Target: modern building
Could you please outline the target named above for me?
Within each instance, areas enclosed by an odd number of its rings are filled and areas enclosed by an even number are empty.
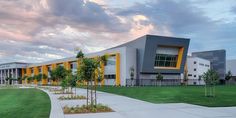
[[[218,73],[220,77],[220,83],[223,84],[224,84],[226,69],[226,51],[224,50],[214,50],[210,51],[196,52],[194,52],[192,54],[193,57],[198,57],[209,60],[211,63],[211,69],[215,70],[217,73],[218,71]]]
[[[234,79],[230,80],[230,83],[236,83],[235,79],[236,81],[236,59],[233,60],[227,60],[226,63],[226,73],[229,71],[231,71],[233,77],[232,78]]]
[[[202,75],[210,69],[210,61],[208,60],[197,57],[193,57],[189,56],[187,59],[187,68],[188,84],[191,85],[204,85],[205,83],[202,77]]]
[[[26,68],[28,64],[24,63],[17,62],[14,62],[10,63],[0,64],[0,84],[5,84],[7,81],[9,84],[13,84],[17,82],[17,78],[22,76],[22,70]],[[13,78],[10,80],[8,80],[8,78]]]
[[[190,39],[182,38],[169,37],[150,35],[146,35],[132,41],[109,49],[102,51],[85,55],[85,57],[93,58],[104,55],[109,55],[108,63],[102,68],[104,71],[104,78],[101,84],[106,85],[119,85],[123,86],[130,85],[130,68],[134,68],[135,72],[135,85],[154,85],[157,73],[161,73],[164,77],[164,84],[180,84],[183,74],[186,61],[189,44]],[[22,67],[22,75],[32,76],[37,74],[42,73],[50,77],[50,70],[54,69],[58,66],[63,66],[67,69],[71,69],[73,73],[76,71],[79,63],[79,60],[73,57],[72,58],[68,58],[33,64],[28,65],[25,70]],[[42,84],[48,84],[47,79],[43,79]]]

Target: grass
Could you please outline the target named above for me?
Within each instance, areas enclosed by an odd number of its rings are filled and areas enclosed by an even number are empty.
[[[213,107],[223,107],[236,106],[236,86],[216,86],[216,97],[205,97],[204,94],[204,86],[176,86],[150,87],[112,87],[107,86],[103,87],[98,87],[97,89],[105,92],[112,93],[129,97],[137,99],[154,103],[186,103],[204,106]]]
[[[49,118],[50,111],[51,107],[50,99],[48,95],[42,91],[41,91],[37,89],[0,89],[0,117],[5,118]]]

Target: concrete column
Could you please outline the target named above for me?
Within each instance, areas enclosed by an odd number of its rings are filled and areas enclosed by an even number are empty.
[[[7,72],[7,77],[10,77],[10,69],[8,69]]]
[[[6,75],[5,70],[3,70],[3,75],[4,85],[6,83],[5,80],[5,73]]]
[[[16,80],[18,80],[18,70],[19,69],[15,68],[15,74]],[[17,81],[17,82],[18,82],[19,81]]]
[[[0,81],[2,85],[2,71],[0,69]]]
[[[14,80],[12,79],[15,79],[14,71],[12,67],[11,72],[11,74],[12,78],[11,83],[14,84]]]

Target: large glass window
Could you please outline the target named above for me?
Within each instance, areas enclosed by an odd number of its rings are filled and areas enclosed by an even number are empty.
[[[163,54],[156,54],[155,61],[155,67],[176,67],[178,56],[179,55],[175,55]]]
[[[155,64],[154,66],[157,67],[176,67],[177,65],[178,56],[179,50],[181,48],[177,47],[173,47],[163,46],[158,46],[157,51],[156,49]]]

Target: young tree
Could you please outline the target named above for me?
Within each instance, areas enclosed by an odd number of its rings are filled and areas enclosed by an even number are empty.
[[[31,77],[27,77],[28,84],[29,82],[31,84],[32,79],[33,81],[33,77],[29,76]]]
[[[24,84],[28,83],[27,82],[27,80],[28,76],[23,76],[22,80],[24,80]]]
[[[43,74],[40,73],[40,74],[34,76],[34,77],[37,81],[38,82],[42,81],[42,79],[47,77],[47,75]]]
[[[205,96],[212,97],[216,96],[215,95],[215,86],[219,81],[219,76],[217,72],[211,69],[208,70],[208,71],[203,74],[202,78],[204,79],[205,83]]]
[[[199,86],[201,81],[201,76],[199,76],[198,80]]]
[[[184,76],[183,80],[185,85],[189,84],[188,83],[188,72],[186,68],[184,71]]]
[[[83,54],[82,50],[81,50],[77,53],[76,58],[80,59],[84,58],[84,52]]]
[[[19,85],[20,84],[22,83],[22,77],[18,77],[17,80]]]
[[[89,58],[85,58],[81,61],[78,73],[81,78],[83,78],[83,80],[85,80],[87,84],[86,83],[87,87],[87,100],[86,102],[88,107],[88,89],[89,85],[93,86],[93,81],[95,76],[93,75],[95,75],[95,71],[97,68],[98,67],[97,62],[95,59]],[[92,103],[94,103],[93,98],[93,94],[92,94],[93,92],[91,88],[91,97],[90,95],[91,99],[90,102],[91,102],[91,106],[95,105]]]
[[[65,79],[67,75],[68,71],[69,70],[67,70],[62,66],[57,66],[56,69],[55,69],[50,72],[51,74],[51,75],[50,79],[54,81],[61,81]]]
[[[231,71],[228,71],[225,77],[225,80],[228,81],[232,78],[232,74]]]
[[[135,72],[133,65],[130,69],[130,76],[131,82],[131,86],[134,86],[133,79],[134,81],[134,70]]]
[[[157,86],[157,81],[160,81],[160,87],[162,84],[163,77],[160,72],[156,75],[156,84]]]

